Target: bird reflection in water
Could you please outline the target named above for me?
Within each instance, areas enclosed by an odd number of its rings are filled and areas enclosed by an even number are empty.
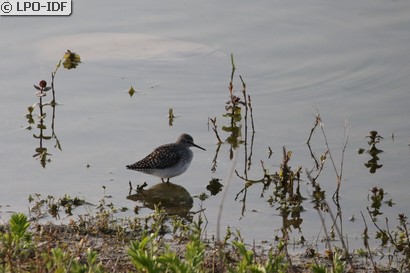
[[[144,185],[137,188],[135,194],[131,194],[131,188],[127,199],[137,202],[142,202],[143,206],[154,210],[156,206],[160,206],[160,208],[165,210],[168,214],[173,215],[177,215],[191,221],[190,211],[193,206],[193,199],[187,190],[183,187],[170,182],[168,183],[159,183],[147,189],[144,189]]]

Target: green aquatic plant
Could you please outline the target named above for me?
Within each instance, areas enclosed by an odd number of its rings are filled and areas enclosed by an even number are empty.
[[[312,272],[313,273],[342,273],[346,272],[345,263],[342,259],[342,258],[339,254],[335,253],[332,257],[332,269],[328,271],[328,267],[324,265],[320,264],[314,264],[311,266]]]
[[[271,249],[269,252],[268,256],[265,262],[261,261],[257,262],[255,258],[254,251],[246,248],[245,243],[238,241],[233,241],[232,244],[234,247],[234,251],[237,253],[239,260],[236,266],[229,267],[227,271],[234,273],[234,272],[243,273],[253,272],[257,273],[261,272],[272,273],[283,273],[288,272],[289,264],[285,260],[283,255],[274,255]]]
[[[247,127],[248,110],[251,114],[251,119],[253,134],[255,130],[254,127],[252,109],[251,101],[250,97],[247,93],[246,85],[241,76],[239,76],[242,84],[242,98],[238,95],[234,87],[234,77],[236,69],[233,54],[231,54],[231,76],[230,81],[228,87],[229,94],[229,98],[225,105],[225,114],[223,114],[223,117],[228,118],[228,124],[223,126],[222,127],[222,131],[228,133],[228,137],[223,141],[220,135],[217,130],[216,117],[208,119],[211,122],[212,128],[219,143],[226,143],[231,146],[230,153],[230,158],[232,161],[233,155],[233,150],[238,148],[240,144],[243,144],[246,139],[247,135]],[[245,125],[245,130],[246,131],[242,132],[242,124],[243,120]],[[242,140],[242,135],[244,132],[245,140]]]
[[[62,197],[56,199],[54,196],[50,195],[44,198],[40,194],[36,193],[34,194],[30,194],[28,199],[30,204],[33,203],[33,205],[30,209],[30,212],[34,214],[34,219],[38,219],[43,217],[47,215],[47,214],[51,215],[54,219],[59,219],[61,210],[63,209],[66,215],[69,216],[73,215],[73,209],[74,209],[85,204],[84,198],[76,197],[70,197],[69,195],[65,195]],[[45,206],[46,210],[43,210]]]
[[[131,242],[128,250],[128,254],[132,263],[139,272],[149,272],[153,273],[158,272],[204,272],[203,267],[203,263],[205,255],[205,245],[201,239],[201,229],[197,226],[193,225],[191,231],[187,244],[182,258],[176,252],[171,249],[169,245],[165,245],[157,230],[156,232],[149,234],[145,233],[142,238]]]
[[[107,271],[98,260],[98,256],[97,252],[90,249],[87,249],[81,260],[75,259],[74,255],[68,251],[65,251],[60,248],[54,248],[48,253],[44,253],[43,257],[46,262],[46,267],[48,271],[55,272],[67,272],[80,273],[85,272],[102,273]]]
[[[232,170],[229,175],[232,179],[232,174],[236,173],[237,176],[245,181],[245,187],[237,195],[235,199],[242,203],[242,216],[246,209],[247,190],[249,185],[248,172],[252,164],[252,151],[255,131],[252,112],[251,99],[247,92],[247,88],[243,78],[239,76],[242,86],[242,97],[238,95],[234,87],[234,77],[236,69],[234,61],[233,54],[231,54],[231,75],[228,87],[229,93],[229,99],[225,104],[225,113],[223,117],[228,118],[228,125],[221,126],[223,131],[229,134],[223,142],[217,128],[216,117],[209,119],[218,142],[217,148],[211,169],[214,173],[218,165],[217,159],[221,144],[229,144],[229,159],[233,162]],[[244,166],[243,175],[239,175],[238,171],[234,168],[237,161],[236,154],[241,146],[241,144],[244,150]],[[248,124],[252,123],[252,127],[251,137],[249,137]],[[225,188],[228,189],[231,179],[229,179]],[[223,206],[224,196],[221,201],[221,209]],[[238,195],[242,195],[242,198],[238,199]],[[249,112],[250,114],[250,121],[249,118]]]
[[[397,222],[395,230],[390,227],[390,219],[387,217],[384,218],[384,226],[380,222],[379,217],[384,214],[382,210],[384,206],[390,207],[394,205],[393,199],[385,200],[386,194],[383,188],[373,187],[370,192],[368,199],[370,202],[370,207],[366,208],[372,222],[376,228],[375,239],[379,241],[381,247],[388,248],[393,250],[393,254],[388,256],[390,266],[394,260],[401,271],[410,271],[410,227],[407,216],[403,213],[398,214],[396,220]],[[366,247],[368,245],[367,224],[366,225],[366,235],[364,243]]]
[[[34,248],[34,244],[32,242],[32,236],[28,229],[30,225],[26,215],[22,213],[15,213],[10,217],[8,229],[5,233],[0,233],[0,259],[3,263],[0,263],[0,272],[12,272],[17,271],[20,266],[18,261],[23,260],[30,259]]]

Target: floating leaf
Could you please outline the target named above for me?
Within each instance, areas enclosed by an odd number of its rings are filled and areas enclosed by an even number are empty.
[[[173,113],[173,108],[169,108],[169,118],[172,119],[170,118],[175,118],[175,115]]]
[[[223,186],[219,181],[221,180],[217,178],[212,178],[212,179],[209,183],[206,188],[211,194],[211,195],[215,195],[222,191]]]
[[[173,108],[169,108],[169,117],[168,115],[169,121],[169,126],[172,126],[173,125],[173,121],[175,117],[175,115],[173,113]]]
[[[135,93],[136,92],[132,86],[131,86],[129,90],[128,91],[128,92],[131,98]]]
[[[360,148],[357,150],[358,154],[362,154],[366,151],[364,150],[366,149]]]

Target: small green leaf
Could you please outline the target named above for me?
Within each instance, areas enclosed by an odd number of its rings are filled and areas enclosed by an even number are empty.
[[[131,86],[129,90],[128,91],[128,92],[131,98],[135,93],[136,92],[132,86]]]

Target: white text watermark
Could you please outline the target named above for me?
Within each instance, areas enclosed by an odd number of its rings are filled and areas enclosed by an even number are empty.
[[[37,16],[35,15],[44,16],[69,16],[72,11],[72,4],[71,0],[60,0],[62,1],[54,0],[35,0],[31,1],[27,0],[0,0],[0,15],[5,16],[5,15],[12,16]]]

